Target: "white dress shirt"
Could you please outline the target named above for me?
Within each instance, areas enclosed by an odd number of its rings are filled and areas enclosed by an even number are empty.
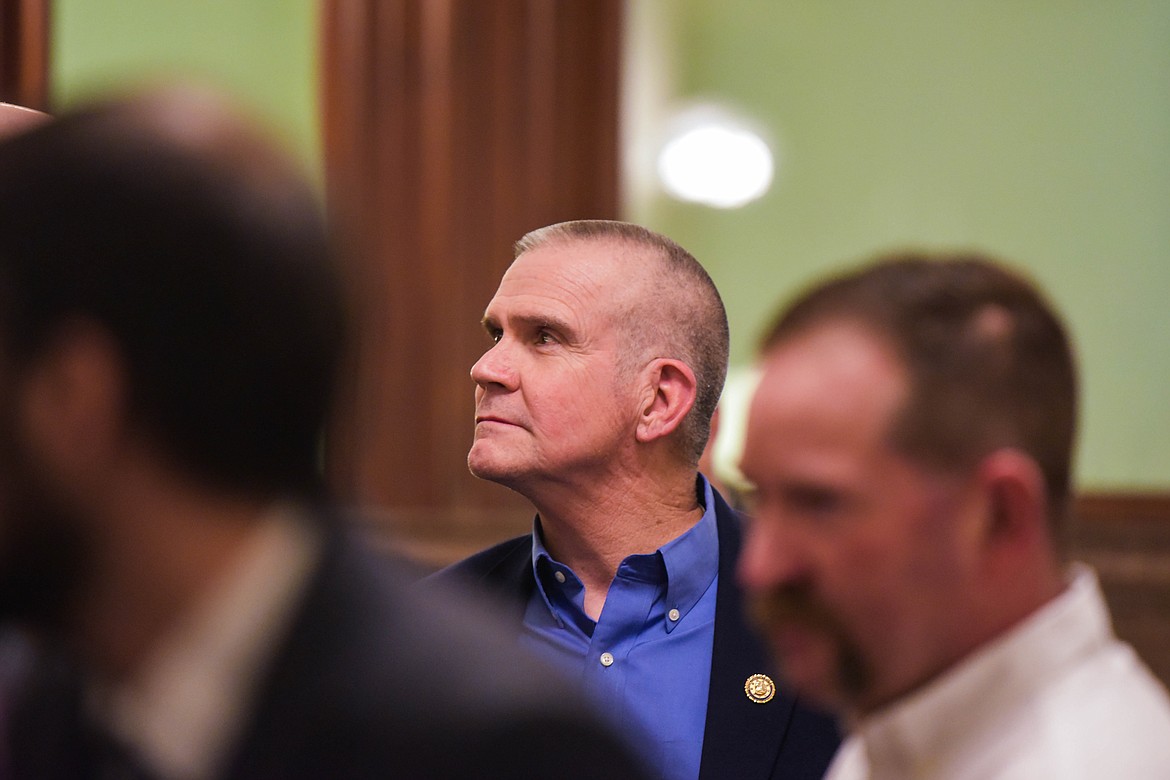
[[[982,648],[923,689],[860,721],[833,761],[826,780],[1028,780],[1110,778],[1130,780],[1170,778],[1170,697],[1134,652],[1113,634],[1108,611],[1093,571],[1082,565],[1073,565],[1067,590],[1011,631]]]
[[[259,521],[243,555],[163,641],[134,678],[116,686],[92,684],[86,694],[91,716],[132,751],[152,776],[172,780],[203,780],[216,775],[245,722],[256,686],[275,648],[286,632],[317,556],[319,541],[311,526],[290,505],[275,506]]]

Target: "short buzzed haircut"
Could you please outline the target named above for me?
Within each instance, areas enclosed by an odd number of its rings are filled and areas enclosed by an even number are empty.
[[[681,360],[694,372],[697,385],[697,399],[681,426],[677,438],[681,453],[692,465],[697,463],[709,439],[711,421],[726,379],[729,355],[729,330],[726,312],[718,291],[706,270],[687,250],[665,236],[635,224],[608,220],[578,220],[554,224],[528,233],[515,244],[514,256],[551,244],[573,242],[608,242],[644,251],[638,258],[653,261],[631,270],[631,279],[642,286],[625,303],[619,319],[627,341],[624,358],[628,369],[652,352],[659,356]]]
[[[1077,424],[1077,375],[1072,351],[1061,319],[1032,282],[990,258],[974,253],[938,254],[906,252],[886,256],[806,292],[781,313],[761,343],[762,354],[803,332],[834,323],[855,324],[895,350],[908,374],[909,398],[890,426],[891,445],[923,465],[948,469],[968,469],[996,448],[1015,447],[1035,458],[1046,479],[1052,527],[1058,538],[1065,534],[1071,479],[1071,463]]]

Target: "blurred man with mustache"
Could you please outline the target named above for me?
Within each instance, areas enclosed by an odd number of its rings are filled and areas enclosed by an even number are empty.
[[[790,685],[842,713],[852,732],[828,773],[832,780],[871,778],[1156,778],[1170,772],[1170,706],[1165,691],[1128,646],[1116,639],[1093,571],[1061,557],[1070,504],[1070,467],[1076,423],[1077,381],[1071,349],[1059,318],[1030,283],[984,257],[907,255],[888,257],[808,291],[783,312],[762,345],[763,376],[751,406],[741,470],[755,484],[754,510],[738,572]]]

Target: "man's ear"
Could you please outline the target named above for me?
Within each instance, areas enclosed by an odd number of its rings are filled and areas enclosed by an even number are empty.
[[[124,428],[127,381],[121,352],[106,330],[88,321],[78,320],[64,324],[25,369],[19,387],[19,423],[30,448],[47,464],[69,478],[82,478],[85,473],[106,464]]]
[[[987,503],[986,538],[989,544],[1009,543],[1050,544],[1051,530],[1049,526],[1046,481],[1040,467],[1032,457],[1016,448],[1002,448],[985,457],[979,466],[978,479]]]
[[[660,358],[651,362],[645,369],[648,378],[646,395],[641,409],[635,437],[641,442],[648,442],[668,436],[678,428],[693,406],[697,395],[697,385],[694,373],[685,363],[674,359]]]

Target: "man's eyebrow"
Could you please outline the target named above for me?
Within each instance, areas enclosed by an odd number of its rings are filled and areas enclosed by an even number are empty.
[[[555,331],[561,335],[567,337],[573,336],[575,332],[567,321],[556,316],[545,314],[521,314],[511,318],[518,325],[532,330],[547,329]]]
[[[575,329],[565,320],[557,316],[546,314],[521,314],[509,316],[508,320],[515,327],[533,330],[546,328],[555,331],[566,338],[575,337]],[[495,316],[485,314],[481,321],[484,328],[490,332],[503,330]]]

